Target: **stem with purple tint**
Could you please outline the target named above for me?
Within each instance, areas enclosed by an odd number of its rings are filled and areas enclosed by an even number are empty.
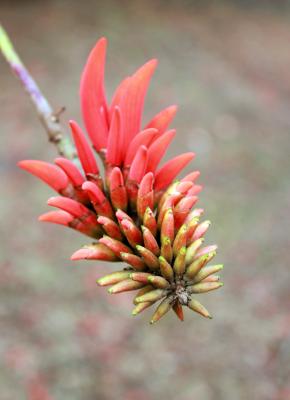
[[[53,112],[51,105],[49,103],[44,96],[36,83],[27,70],[16,52],[12,43],[4,28],[0,24],[0,49],[5,59],[13,72],[21,82],[25,90],[28,94],[47,133],[50,142],[52,142],[57,148],[59,154],[70,159],[74,158],[75,151],[70,141],[64,133],[59,120],[59,116],[63,109],[58,112]]]

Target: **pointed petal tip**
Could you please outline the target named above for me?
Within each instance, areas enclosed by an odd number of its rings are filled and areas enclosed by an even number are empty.
[[[44,161],[38,160],[33,160],[23,160],[18,162],[17,165],[20,168],[28,172],[37,177],[43,181],[55,190],[59,192],[67,188],[69,181],[67,176],[64,171],[57,166],[53,164]]]
[[[158,129],[158,133],[157,137],[161,136],[166,130],[174,118],[177,111],[177,105],[171,105],[161,111],[151,119],[151,120],[146,126],[146,128],[154,128]]]
[[[48,220],[46,214],[41,214],[43,215],[38,216],[38,221],[41,222],[48,222]]]
[[[120,107],[115,106],[112,114],[111,121],[108,134],[107,149],[106,158],[107,162],[113,165],[121,165],[123,160],[123,154],[125,151],[124,147],[123,149],[122,119]]]
[[[106,147],[108,133],[107,116],[107,105],[104,86],[104,75],[107,39],[102,37],[96,44],[89,54],[88,58],[83,70],[81,78],[80,87],[81,106],[85,127],[95,147],[98,151],[105,147]]]
[[[22,161],[18,161],[16,164],[19,168],[24,169],[25,167],[24,168],[25,162],[27,160],[20,160]]]
[[[102,53],[106,51],[107,46],[107,42],[108,42],[106,37],[103,36],[97,40],[94,46],[90,52],[89,57],[94,57],[96,52],[97,53],[102,52]]]
[[[38,217],[38,221],[43,222],[55,223],[58,224],[68,226],[71,221],[73,220],[73,216],[67,212],[62,210],[59,210],[55,211],[50,211],[41,215]]]
[[[84,247],[76,251],[72,254],[70,259],[73,261],[84,260],[99,259],[103,259],[98,257],[96,258],[92,258],[93,254],[94,254],[94,250],[91,249],[86,247]]]
[[[150,81],[156,67],[157,63],[157,59],[152,59],[143,65],[133,74],[132,74],[127,88],[126,93],[122,98],[121,102],[121,106],[122,112],[124,116],[124,123],[123,128],[125,133],[124,138],[124,148],[127,149],[133,139],[141,129],[141,118],[143,110],[144,101]]]
[[[103,36],[96,42],[99,43],[100,43],[104,45],[107,45],[107,38],[104,36]]]
[[[168,186],[176,177],[182,169],[186,167],[189,162],[193,160],[195,153],[191,152],[187,152],[189,153],[184,153],[170,160],[163,165],[157,172],[155,178],[155,190],[161,190]]]
[[[47,201],[47,205],[52,206],[54,205],[56,201],[59,197],[57,196],[54,196],[50,197]]]
[[[77,166],[73,161],[64,157],[58,157],[54,159],[54,164],[56,165],[63,170],[68,177],[74,187],[78,189],[80,187],[84,180],[84,178]]]
[[[164,133],[155,140],[150,146],[148,150],[148,160],[147,171],[150,171],[155,172],[156,169],[159,163],[166,152],[174,137],[176,133],[176,129],[171,129]]]
[[[50,215],[49,217],[49,213],[44,213],[46,214],[43,214],[38,217],[38,221],[41,222],[50,222],[51,220]]]
[[[148,157],[148,149],[145,145],[141,145],[138,150],[134,158],[129,171],[129,179],[138,183],[141,181],[145,173],[147,165]]]
[[[88,190],[92,188],[93,183],[88,181],[85,181],[82,185],[82,189],[84,190]]]
[[[147,172],[143,177],[140,183],[138,197],[141,196],[143,196],[147,194],[151,191],[153,190],[154,178],[154,174],[151,172]]]
[[[72,254],[70,258],[73,261],[82,260],[87,259],[89,255],[91,252],[91,250],[86,248],[81,248]]]
[[[69,124],[71,129],[73,139],[77,150],[78,156],[82,165],[83,169],[86,174],[98,174],[99,170],[96,159],[90,144],[89,143],[86,136],[80,126],[74,120],[70,120]]]
[[[153,70],[157,67],[158,63],[158,59],[157,58],[153,58],[149,60],[143,65],[144,68],[145,66],[148,67],[150,66]]]
[[[194,171],[188,174],[183,178],[182,177],[181,182],[188,181],[190,181],[194,183],[200,175],[200,171],[196,170],[197,171]]]
[[[82,185],[82,188],[83,190],[88,192],[89,196],[91,196],[93,200],[98,199],[105,197],[104,196],[104,194],[100,188],[93,182],[89,181],[85,181]]]

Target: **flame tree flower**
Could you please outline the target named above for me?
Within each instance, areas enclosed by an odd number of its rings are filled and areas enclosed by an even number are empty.
[[[160,162],[175,135],[175,130],[168,128],[176,112],[176,106],[171,106],[161,111],[148,123],[142,127],[141,122],[145,96],[157,63],[155,59],[148,61],[132,75],[125,78],[116,89],[110,104],[106,100],[104,82],[106,39],[102,37],[91,52],[82,74],[80,88],[81,108],[85,126],[90,142],[81,128],[74,120],[69,122],[82,172],[70,158],[56,157],[54,164],[36,160],[26,160],[19,162],[19,166],[42,180],[59,194],[49,199],[48,204],[56,209],[40,216],[38,220],[67,226],[93,238],[94,242],[83,247],[72,255],[71,260],[103,260],[113,262],[123,261],[125,265],[123,269],[100,278],[97,282],[100,286],[110,286],[109,293],[114,294],[135,290],[133,316],[158,302],[150,323],[156,322],[171,309],[183,321],[183,305],[207,318],[212,318],[206,308],[195,298],[197,294],[212,291],[222,286],[217,273],[222,269],[223,265],[207,265],[216,254],[217,246],[213,245],[203,247],[204,236],[210,225],[210,221],[199,222],[203,210],[195,207],[201,187],[196,182],[200,172],[195,171],[179,180],[174,180],[194,157],[192,152],[179,155],[160,166]],[[102,178],[95,153],[99,156],[105,171]]]

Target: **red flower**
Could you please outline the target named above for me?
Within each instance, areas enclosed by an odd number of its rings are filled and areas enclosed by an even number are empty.
[[[197,170],[179,181],[173,182],[175,178],[194,157],[194,153],[186,153],[172,159],[159,168],[160,162],[175,135],[175,130],[167,130],[176,112],[176,106],[171,106],[160,112],[142,129],[141,122],[145,96],[157,63],[156,59],[149,61],[133,74],[122,81],[116,90],[110,105],[107,104],[104,87],[106,39],[101,38],[90,54],[82,75],[80,88],[81,108],[86,129],[92,143],[91,147],[82,130],[74,120],[70,125],[79,160],[83,170],[83,175],[74,162],[62,157],[56,158],[54,164],[33,160],[20,161],[19,166],[38,177],[52,187],[61,196],[49,198],[48,204],[59,209],[40,216],[39,220],[65,225],[94,238],[97,242],[85,247],[73,254],[72,259],[84,259],[114,261],[124,260],[130,267],[99,279],[99,285],[113,285],[108,292],[115,293],[140,289],[134,301],[136,305],[133,314],[137,314],[157,301],[163,299],[150,322],[155,322],[171,308],[183,319],[182,304],[209,318],[209,313],[202,305],[192,298],[192,294],[216,289],[222,285],[215,274],[222,266],[206,267],[206,263],[215,256],[216,246],[201,248],[202,238],[209,226],[209,222],[198,223],[202,210],[193,208],[198,199],[197,195],[202,187],[194,183],[200,174]],[[102,177],[92,146],[97,152],[105,167],[105,178]]]

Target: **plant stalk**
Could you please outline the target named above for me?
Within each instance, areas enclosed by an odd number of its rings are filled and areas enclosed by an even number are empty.
[[[59,154],[69,159],[73,159],[75,156],[75,152],[74,148],[66,134],[64,132],[59,119],[60,114],[64,111],[64,107],[57,112],[54,112],[51,106],[30,74],[21,60],[16,51],[7,33],[0,23],[0,49],[5,59],[13,72],[20,81],[23,87],[28,94],[32,103],[47,134],[50,142],[55,145]]]

